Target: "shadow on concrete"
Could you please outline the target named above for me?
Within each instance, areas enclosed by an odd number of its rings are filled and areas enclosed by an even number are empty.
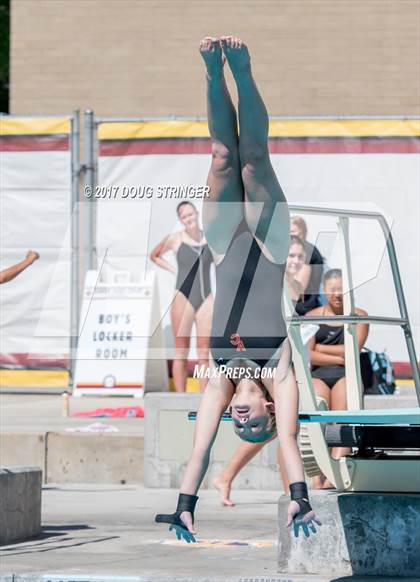
[[[59,534],[49,533],[51,532],[59,532],[76,531],[90,529],[97,529],[92,526],[85,524],[73,524],[69,525],[43,525],[42,530],[41,536],[50,534],[51,535],[61,535]]]
[[[346,576],[328,579],[328,582],[418,582],[419,578],[416,576],[401,576],[397,575],[393,576],[375,576],[355,574]]]
[[[72,492],[93,493],[97,492],[101,493],[116,492],[121,492],[121,486],[118,488],[101,488],[97,489],[93,487],[85,488],[66,488],[62,486],[58,486],[42,485],[42,491],[49,491]],[[135,486],[127,486],[123,487],[124,491],[134,491],[139,488]]]
[[[6,546],[0,546],[0,551],[10,551],[26,549],[27,546],[32,548],[49,542],[44,542],[41,540],[47,540],[52,537],[62,537],[66,536],[68,532],[95,529],[94,527],[84,524],[72,524],[70,525],[46,525],[41,528],[41,532],[36,536],[27,539],[23,542],[18,540]]]
[[[79,538],[67,537],[67,532],[72,526],[67,527],[63,526],[63,533],[56,532],[49,533],[43,531],[40,536],[31,541],[26,539],[25,543],[17,542],[14,547],[4,546],[0,553],[0,557],[14,556],[28,554],[42,553],[51,551],[77,547],[106,541],[119,539],[121,536],[112,536],[87,538]],[[95,529],[88,526],[85,529]],[[50,540],[52,536],[56,540]]]
[[[4,557],[45,552],[86,545],[110,540],[119,539],[120,536],[115,536],[82,538],[72,537],[68,534],[75,532],[83,532],[87,530],[94,530],[97,528],[84,524],[64,524],[62,525],[45,525],[42,529],[39,535],[24,542],[16,542],[7,546],[0,547],[0,556]]]

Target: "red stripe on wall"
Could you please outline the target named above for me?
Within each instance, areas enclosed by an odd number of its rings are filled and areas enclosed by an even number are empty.
[[[401,379],[410,379],[413,377],[412,373],[411,364],[408,362],[392,362],[393,370],[394,368],[395,377]],[[418,364],[419,368],[420,366],[420,361]]]
[[[70,146],[69,136],[2,136],[0,139],[0,151],[5,152],[41,151],[68,151]]]
[[[420,139],[416,138],[308,138],[301,139],[276,138],[269,138],[270,153],[283,154],[346,154],[399,153],[420,153]],[[99,150],[100,156],[154,155],[161,154],[210,154],[211,150],[210,139],[206,138],[192,139],[163,139],[125,140],[110,140],[100,142]]]
[[[211,154],[211,141],[207,138],[202,139],[155,139],[133,140],[112,140],[100,142],[99,151],[100,156],[146,155],[167,154]]]
[[[63,354],[52,355],[42,354],[12,353],[0,353],[0,368],[7,369],[38,369],[49,370],[54,369],[65,370],[69,368],[69,359],[67,355]]]
[[[341,138],[331,139],[325,138],[321,139],[311,138],[301,140],[287,139],[281,140],[270,139],[270,153],[293,154],[369,154],[400,153],[420,153],[420,139],[391,138],[387,139],[383,138]]]
[[[133,389],[139,389],[144,387],[144,385],[142,384],[116,384],[111,387],[104,386],[103,384],[78,383],[77,384],[77,388],[79,388],[84,389],[82,388],[91,389],[111,389],[109,390],[122,388]]]

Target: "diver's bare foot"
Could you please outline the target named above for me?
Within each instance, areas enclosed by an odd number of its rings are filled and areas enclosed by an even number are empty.
[[[224,36],[219,39],[225,56],[231,69],[233,76],[235,77],[250,71],[250,57],[247,46],[242,40],[237,37],[231,36]]]
[[[335,489],[335,486],[327,479],[326,478],[322,486],[322,489]]]
[[[213,481],[213,486],[219,491],[221,503],[225,506],[233,507],[236,504],[230,500],[231,484],[217,477]]]
[[[223,67],[225,62],[225,58],[222,52],[220,41],[218,38],[212,37],[205,37],[200,43],[199,49],[202,57],[206,65],[208,78],[210,79],[223,77]]]

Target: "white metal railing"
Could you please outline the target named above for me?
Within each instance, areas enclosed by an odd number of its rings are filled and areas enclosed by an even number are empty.
[[[343,268],[343,277],[346,289],[350,291],[344,295],[344,315],[331,317],[326,316],[312,317],[300,317],[296,315],[292,317],[290,322],[292,326],[299,326],[303,323],[327,323],[332,321],[336,323],[340,322],[344,324],[345,334],[346,375],[350,374],[350,380],[356,383],[361,394],[360,376],[357,367],[357,363],[359,359],[355,357],[354,335],[356,323],[372,323],[386,325],[398,325],[403,329],[418,401],[420,406],[420,378],[415,348],[410,324],[393,240],[390,228],[383,215],[377,212],[365,212],[359,211],[296,205],[289,205],[289,211],[310,214],[338,217],[338,226],[343,252],[344,263]],[[374,220],[379,223],[385,238],[400,314],[400,318],[390,317],[367,316],[359,317],[354,312],[354,302],[352,290],[351,263],[349,251],[348,218],[358,218]],[[348,402],[349,406],[360,403],[360,399],[355,399],[353,395]]]

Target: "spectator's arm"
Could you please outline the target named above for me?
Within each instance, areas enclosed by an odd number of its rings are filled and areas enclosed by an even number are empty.
[[[164,254],[173,248],[174,239],[172,235],[168,235],[154,248],[150,254],[150,259],[156,264],[160,267],[176,275],[176,269],[166,260],[162,258]]]
[[[344,344],[336,345],[329,345],[317,344],[315,348],[319,353],[336,356],[340,356],[344,357],[345,349]],[[357,331],[358,347],[360,353],[364,345],[368,335],[369,331],[369,325],[365,323],[357,324]],[[361,309],[356,308],[356,314],[362,316],[367,316],[367,312]]]
[[[322,353],[318,348],[323,345],[316,343],[315,335],[309,340],[308,345],[310,360],[311,365],[344,365],[344,356],[327,354]],[[307,315],[314,315],[318,314],[318,310],[316,309],[308,313]]]
[[[369,324],[365,323],[361,323],[357,325],[357,333],[359,352],[361,351],[364,346],[365,343],[369,333]],[[357,315],[362,316],[367,316],[368,314],[365,310],[357,308],[356,307],[356,311]]]
[[[12,280],[39,258],[39,254],[34,251],[28,251],[25,259],[19,263],[8,268],[0,272],[0,284],[8,282]]]
[[[310,361],[312,365],[322,366],[323,365],[344,365],[344,356],[327,354],[320,351],[316,349],[319,344],[316,344],[315,349],[310,351]]]

